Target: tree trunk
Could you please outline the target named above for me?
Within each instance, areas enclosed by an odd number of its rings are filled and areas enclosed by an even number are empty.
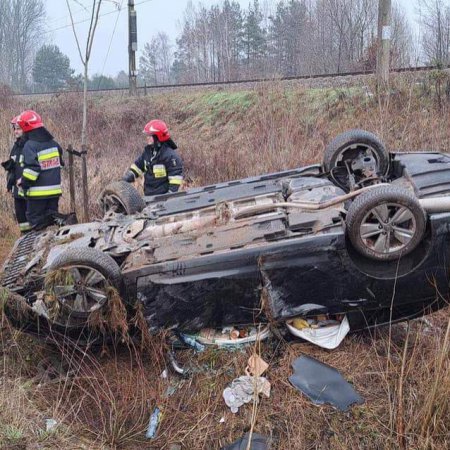
[[[81,140],[82,146],[88,145],[87,144],[87,98],[88,76],[88,61],[86,61],[84,65],[84,75],[83,98],[83,108],[82,127]]]

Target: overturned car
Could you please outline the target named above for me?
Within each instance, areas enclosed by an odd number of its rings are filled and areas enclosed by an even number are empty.
[[[102,192],[103,219],[91,223],[49,228],[41,232],[31,232],[17,241],[3,269],[2,284],[16,301],[6,304],[5,311],[15,326],[39,335],[57,332],[76,337],[84,333],[92,315],[109,308],[111,288],[118,293],[129,317],[138,306],[151,332],[168,329],[192,332],[200,329],[269,322],[282,323],[294,317],[306,317],[319,314],[345,314],[353,331],[421,316],[448,304],[450,250],[450,155],[435,152],[389,153],[375,135],[362,130],[352,130],[338,136],[327,146],[322,164],[153,197],[142,198],[132,185],[115,181]],[[17,313],[22,306],[29,314]]]

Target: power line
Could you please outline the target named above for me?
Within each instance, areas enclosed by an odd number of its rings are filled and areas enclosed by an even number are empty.
[[[55,17],[47,19],[47,23],[52,23],[60,21],[69,19],[71,17],[68,15],[64,15],[66,16]],[[73,10],[73,15],[78,15],[79,13],[84,11],[85,10],[81,8],[74,11]]]
[[[71,24],[59,27],[43,32],[42,34],[47,34],[64,29],[68,28],[72,26],[72,24]],[[120,9],[107,12],[108,13],[101,14],[99,15],[99,19],[106,16],[113,14],[116,12],[120,13],[121,12],[127,8],[125,7],[121,7]],[[82,20],[73,23],[73,25],[76,25],[88,22],[92,19],[90,18]],[[142,1],[138,3],[134,6],[138,6],[142,4],[149,2],[153,0],[142,0]]]
[[[97,89],[99,89],[100,85],[103,75],[107,60],[109,56],[110,51],[115,33],[117,27],[118,21],[124,0],[121,0],[120,7],[118,8],[117,15],[113,30],[108,48],[103,64],[102,70],[101,71],[101,75],[98,82]]]

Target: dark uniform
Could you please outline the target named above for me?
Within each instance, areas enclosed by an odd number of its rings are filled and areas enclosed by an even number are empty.
[[[22,176],[24,162],[23,149],[26,139],[24,136],[17,139],[10,153],[10,159],[1,165],[7,170],[7,191],[12,193],[14,198],[15,213],[19,228],[22,233],[29,231],[31,226],[27,219],[26,215],[27,203],[24,197],[19,194],[19,189],[17,186],[17,182]]]
[[[27,199],[27,217],[28,221],[33,228],[41,228],[53,223],[53,218],[58,212],[59,197],[62,195],[61,180],[62,150],[58,143],[54,140],[52,135],[43,127],[28,131],[25,135],[27,140],[23,149],[24,162],[21,189],[19,193]]]
[[[130,168],[131,173],[125,177],[125,181],[132,182],[137,177],[145,174],[144,183],[144,193],[148,196],[163,194],[170,192],[177,192],[182,184],[183,178],[183,167],[181,158],[176,151],[177,147],[174,141],[170,140],[162,143],[158,141],[151,145],[146,146],[143,153]]]

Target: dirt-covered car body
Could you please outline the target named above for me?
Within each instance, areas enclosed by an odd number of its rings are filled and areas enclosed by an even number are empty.
[[[110,212],[101,221],[33,232],[19,239],[4,267],[2,285],[19,295],[47,327],[52,325],[45,303],[46,278],[57,260],[69,249],[94,249],[112,258],[120,269],[120,288],[123,301],[128,305],[141,305],[150,330],[169,328],[191,331],[212,327],[270,321],[282,322],[294,316],[306,316],[320,313],[347,314],[352,330],[420,316],[446,305],[448,299],[450,250],[450,212],[428,213],[425,233],[419,244],[405,256],[394,260],[376,261],[358,253],[349,242],[345,219],[349,203],[344,190],[335,183],[320,164],[303,168],[209,186],[145,199],[147,205],[141,212],[131,215]],[[419,153],[391,153],[386,181],[411,191],[419,200],[450,194],[450,156],[442,153],[423,152]],[[295,205],[318,205],[335,203],[323,209],[304,209]],[[36,331],[35,323],[19,323]]]

